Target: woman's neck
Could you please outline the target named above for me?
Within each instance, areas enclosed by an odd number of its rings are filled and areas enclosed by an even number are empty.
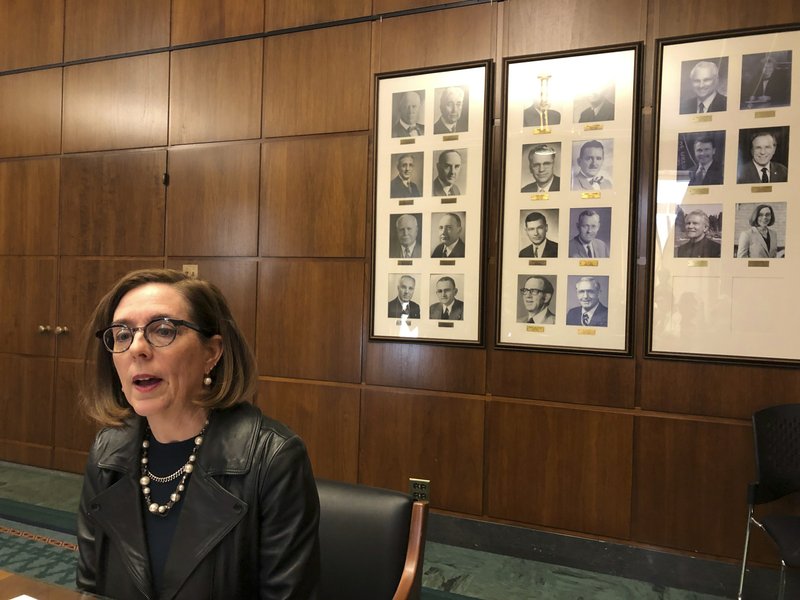
[[[193,409],[176,417],[172,415],[155,415],[148,418],[148,424],[152,434],[159,443],[169,443],[186,440],[196,435],[201,431],[208,416],[208,410],[194,406]]]

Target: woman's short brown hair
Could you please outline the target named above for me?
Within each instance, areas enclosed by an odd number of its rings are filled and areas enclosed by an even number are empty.
[[[112,354],[106,350],[102,341],[95,336],[95,332],[108,326],[122,298],[131,290],[150,283],[169,284],[186,299],[189,309],[189,319],[204,331],[221,336],[223,352],[213,371],[213,382],[205,396],[194,403],[207,409],[224,409],[252,398],[255,392],[257,376],[253,354],[232,316],[225,297],[215,285],[207,281],[190,277],[178,271],[166,269],[135,270],[121,278],[101,300],[93,312],[84,332],[84,363],[81,399],[88,416],[105,426],[118,426],[134,413],[125,398],[113,362]]]

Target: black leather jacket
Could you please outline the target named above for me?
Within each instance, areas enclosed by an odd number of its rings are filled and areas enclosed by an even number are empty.
[[[77,535],[79,548],[77,579],[78,589],[120,599],[315,599],[319,573],[319,550],[318,535],[319,503],[312,471],[303,442],[285,426],[262,415],[254,405],[243,403],[212,415],[194,472],[190,478],[165,570],[163,588],[155,591],[152,586],[142,513],[143,501],[138,480],[140,476],[140,446],[144,431],[144,419],[134,417],[124,427],[104,429],[98,434],[89,456],[79,510]]]

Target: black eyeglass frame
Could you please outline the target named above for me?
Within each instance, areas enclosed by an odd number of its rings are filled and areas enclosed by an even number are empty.
[[[183,326],[193,330],[208,338],[214,334],[206,330],[195,324],[185,320],[168,317],[157,317],[140,327],[132,328],[122,323],[110,325],[95,332],[95,336],[102,341],[103,345],[112,354],[122,353],[129,350],[134,340],[136,332],[141,331],[145,339],[152,347],[159,348],[167,347],[172,344],[177,336],[177,328]],[[161,346],[154,344],[150,339],[147,333],[147,329],[155,323],[166,323],[176,327],[176,335],[169,343]],[[105,337],[106,332],[115,328],[125,328],[131,332],[130,342],[126,348],[122,350],[114,350],[108,346]]]

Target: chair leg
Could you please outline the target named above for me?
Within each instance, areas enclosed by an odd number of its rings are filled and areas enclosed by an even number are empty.
[[[779,593],[778,600],[784,600],[785,585],[786,573],[786,567],[785,563],[782,559],[781,562],[780,580],[779,587]]]
[[[743,554],[742,565],[739,587],[737,598],[738,600],[742,600],[744,582],[745,578],[747,558],[748,552],[753,511],[752,504],[748,508],[748,512],[746,532]]]

